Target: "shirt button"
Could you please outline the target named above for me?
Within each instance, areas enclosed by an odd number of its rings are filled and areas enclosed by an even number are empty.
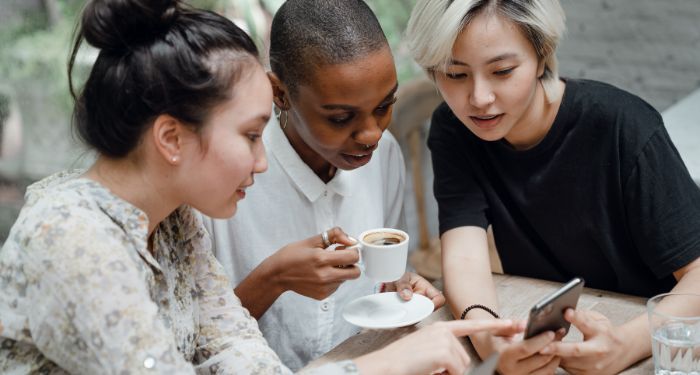
[[[324,311],[328,311],[330,307],[330,304],[327,302],[323,302],[321,305],[321,309]]]
[[[324,191],[323,195],[325,196],[323,197],[327,197],[328,193],[328,191]]]
[[[149,369],[153,369],[155,366],[156,362],[154,358],[149,356],[148,358],[147,356],[143,363],[144,368]]]

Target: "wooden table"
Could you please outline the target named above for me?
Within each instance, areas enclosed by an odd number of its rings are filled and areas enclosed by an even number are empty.
[[[383,347],[405,335],[433,322],[453,319],[447,307],[443,307],[418,324],[414,326],[388,330],[366,330],[348,339],[329,352],[309,364],[307,368],[315,367],[326,363],[354,358]],[[516,319],[526,319],[529,310],[535,302],[558,288],[562,284],[552,282],[515,276],[494,274],[494,280],[498,293],[501,316]],[[578,309],[593,310],[600,312],[609,318],[613,324],[618,325],[640,314],[645,313],[645,299],[616,293],[585,288],[578,304]],[[650,358],[638,363],[622,373],[628,375],[653,373],[653,363]],[[582,339],[582,334],[573,326],[564,341],[577,341]],[[465,347],[473,360],[478,361],[473,348],[465,339]],[[566,373],[560,369],[558,373]]]

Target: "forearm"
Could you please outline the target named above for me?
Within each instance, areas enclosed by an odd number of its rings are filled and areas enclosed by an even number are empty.
[[[455,228],[442,236],[444,283],[445,294],[449,303],[453,316],[458,320],[466,307],[476,304],[484,305],[498,312],[498,301],[490,269],[486,234],[485,230],[475,227]],[[469,336],[473,344],[482,359],[494,350],[490,333],[479,333]],[[489,319],[494,317],[490,314],[481,309],[471,309],[464,319]]]
[[[374,351],[357,358],[353,360],[360,374],[381,374],[386,373],[389,371],[397,371],[389,365],[389,361],[386,361],[382,356],[380,351]]]
[[[624,359],[624,369],[635,363],[651,355],[651,351],[650,328],[646,312],[619,327],[625,336],[626,351],[627,355]],[[683,293],[700,294],[700,267],[696,267],[684,273],[683,273],[675,287],[670,291],[674,293]],[[689,310],[696,311],[700,311],[700,306],[694,306],[686,301],[682,303],[668,303],[664,305],[665,311],[671,314],[676,313],[682,313]]]
[[[448,266],[443,264],[445,285],[445,293],[447,298],[450,303],[451,312],[456,319],[459,319],[465,308],[472,305],[477,304],[486,306],[498,312],[498,303],[492,277],[489,269],[479,269],[473,266],[467,265],[470,261],[468,258],[454,258],[446,261],[455,263],[459,262],[462,265],[455,264]],[[491,314],[482,309],[471,309],[465,318],[494,318]]]
[[[268,258],[257,267],[234,288],[234,292],[241,301],[242,304],[256,320],[260,319],[269,308],[285,290],[276,282],[275,273]]]

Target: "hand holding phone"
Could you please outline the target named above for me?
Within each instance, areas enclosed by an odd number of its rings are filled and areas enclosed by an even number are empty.
[[[569,308],[575,309],[581,292],[583,288],[584,282],[582,278],[574,278],[559,289],[541,300],[533,306],[530,312],[524,338],[527,339],[535,336],[543,332],[550,331],[556,332],[563,328],[567,332],[571,324],[564,318],[564,312]]]

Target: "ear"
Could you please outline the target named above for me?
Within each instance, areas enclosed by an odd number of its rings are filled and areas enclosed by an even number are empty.
[[[541,58],[538,64],[537,72],[537,76],[540,80],[543,77],[545,69],[546,63],[545,63],[547,58]]]
[[[289,110],[291,106],[290,101],[288,97],[288,90],[286,86],[279,78],[275,73],[270,71],[271,72],[267,72],[268,79],[269,79],[272,86],[273,92],[273,96],[274,104],[281,110]]]
[[[153,124],[152,134],[155,147],[158,153],[165,159],[166,163],[173,165],[178,165],[181,160],[182,146],[184,142],[184,135],[185,128],[179,120],[167,114],[164,114],[157,117]]]

